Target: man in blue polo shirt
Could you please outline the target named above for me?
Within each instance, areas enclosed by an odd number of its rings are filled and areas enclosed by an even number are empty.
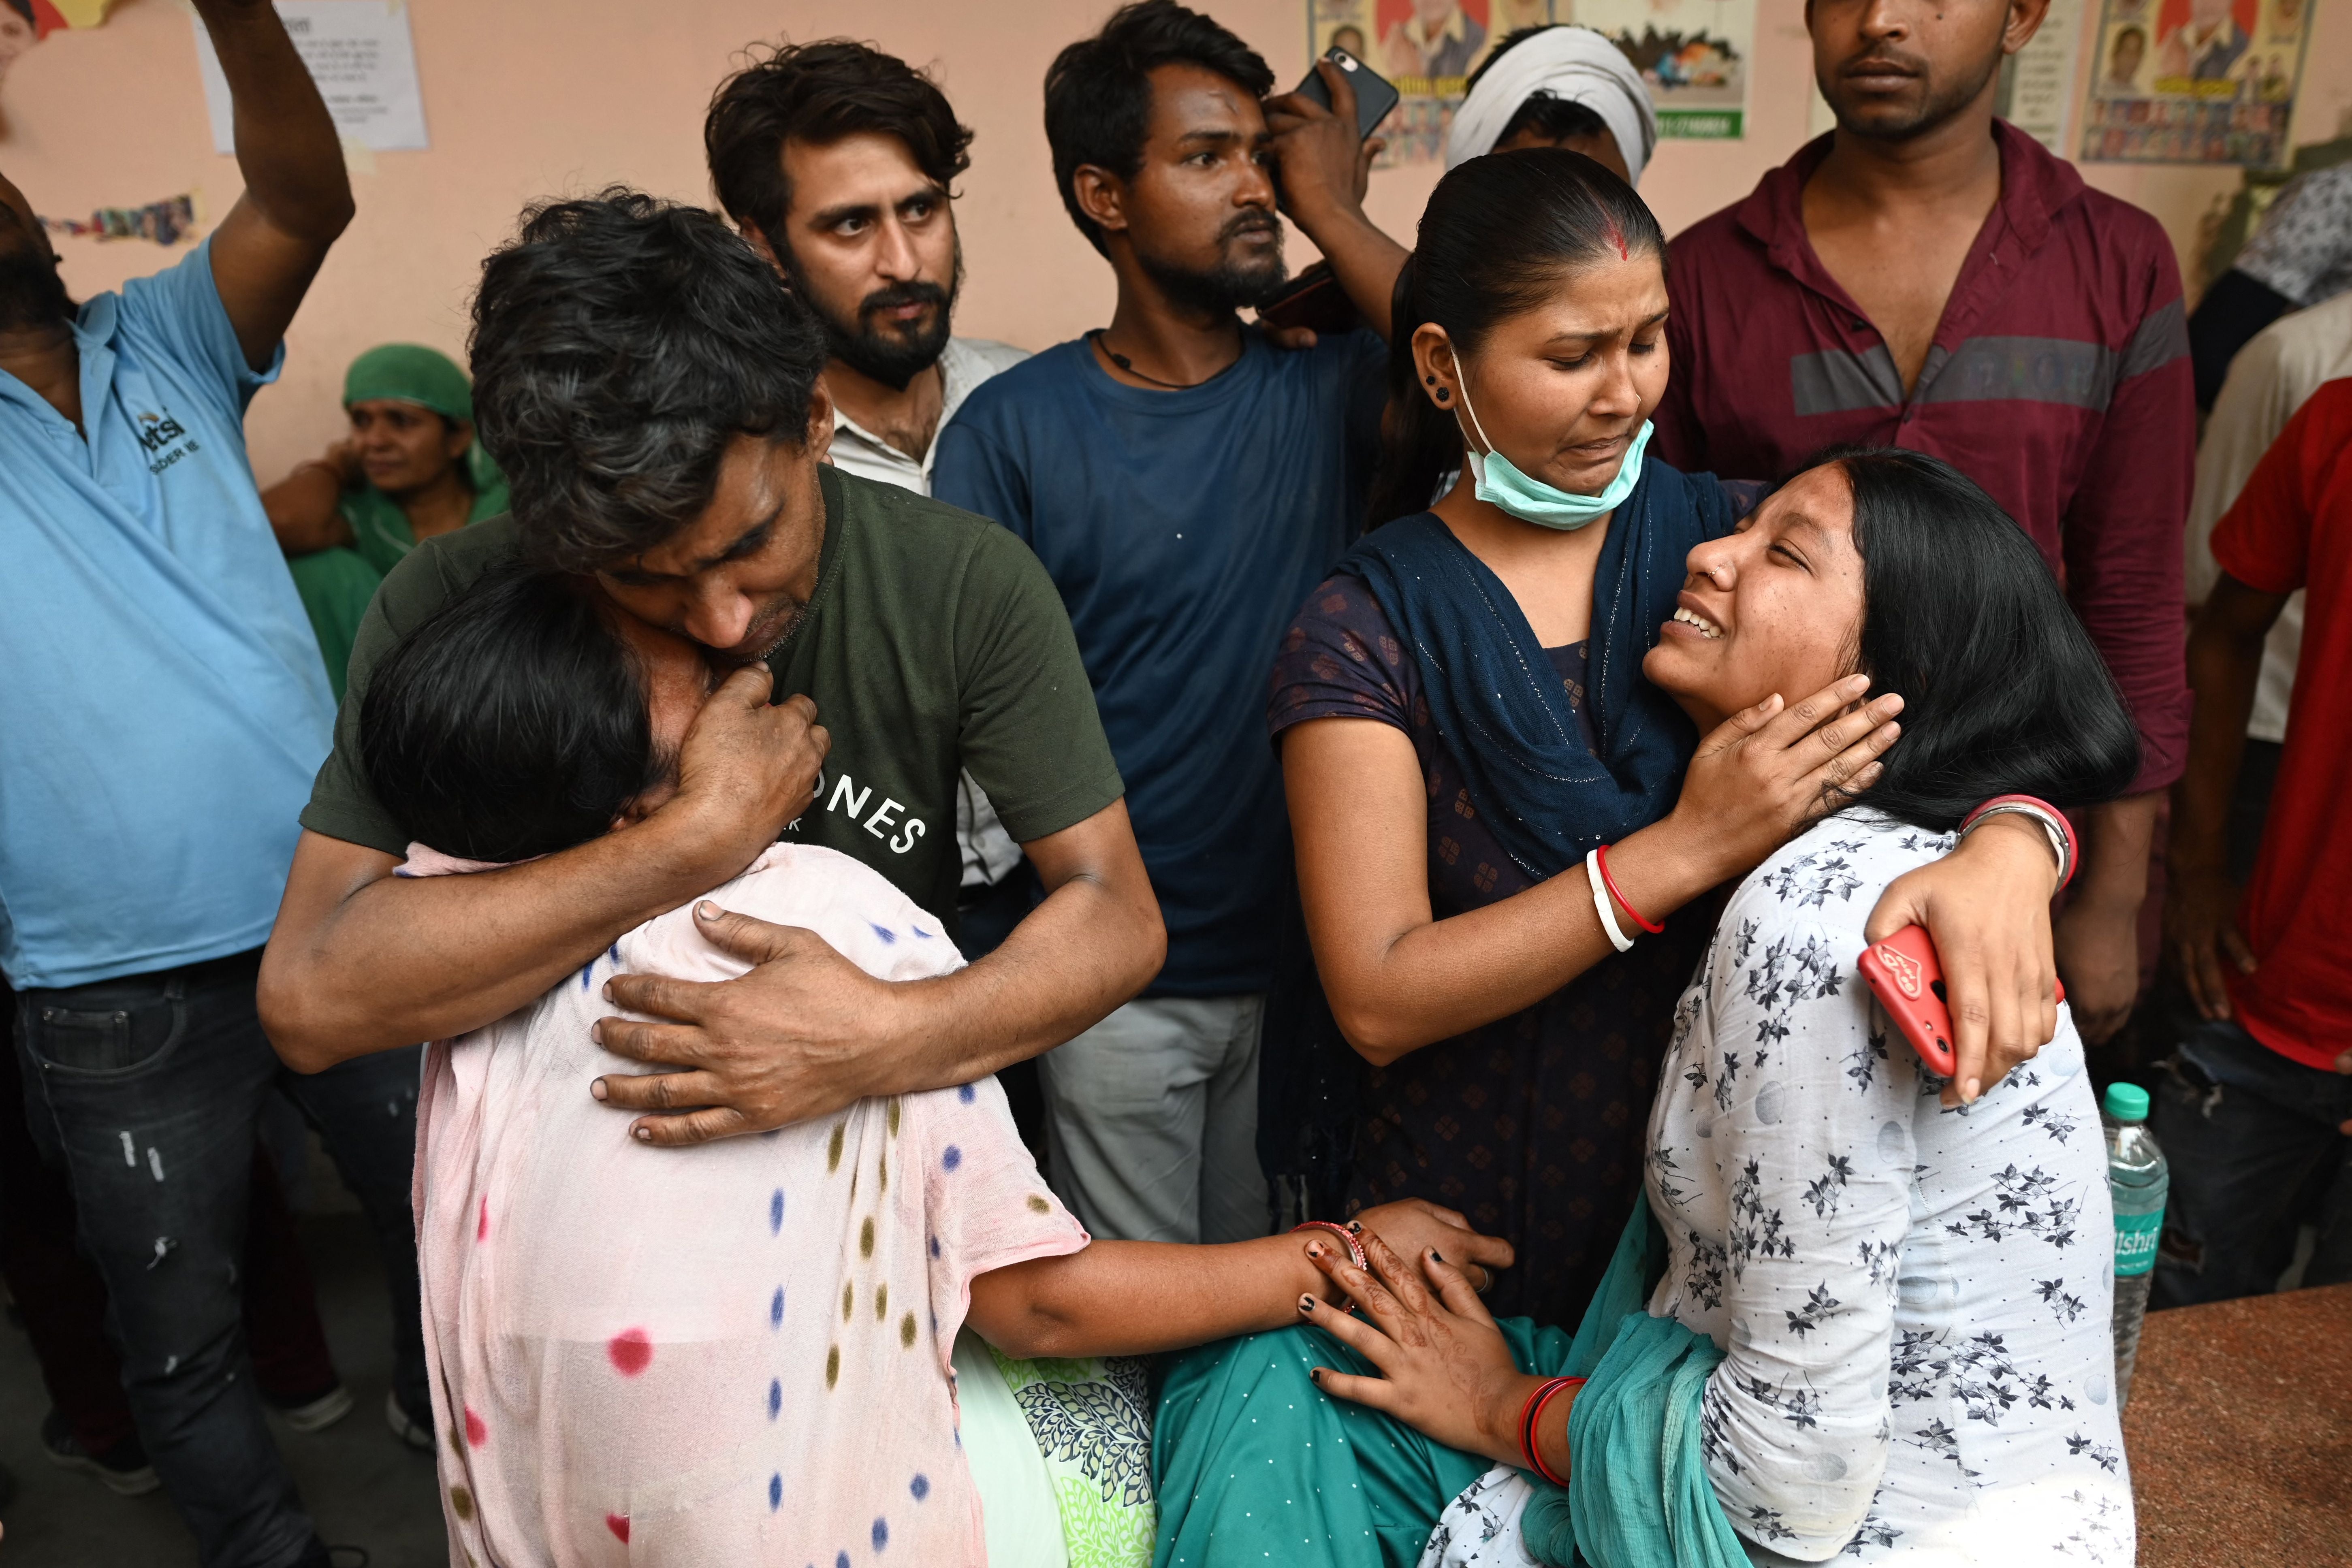
[[[1354,535],[1377,446],[1385,349],[1370,331],[1337,335],[1296,351],[1277,350],[1235,315],[1282,283],[1284,268],[1260,98],[1273,84],[1264,61],[1222,26],[1170,0],[1143,0],[1063,53],[1047,76],[1046,130],[1066,207],[1115,271],[1119,293],[1110,325],[1005,370],[974,392],[938,437],[934,496],[1001,521],[1031,545],[1055,581],[1070,614],[1168,933],[1167,963],[1145,994],[1040,1060],[1054,1185],[1097,1236],[1217,1243],[1264,1234],[1270,1218],[1255,1147],[1259,1040],[1290,851],[1278,770],[1263,730],[1266,684],[1282,631]]]
[[[333,123],[268,0],[196,0],[233,94],[244,193],[206,243],[175,267],[73,307],[45,233],[22,193],[0,178],[0,545],[11,583],[0,645],[0,968],[19,994],[16,1029],[35,1142],[72,1181],[83,1248],[104,1276],[130,1402],[151,1461],[193,1530],[205,1568],[276,1568],[329,1561],[267,1429],[239,1326],[238,1274],[257,1110],[280,1068],[255,1014],[255,983],[315,770],[329,748],[334,707],[303,611],[261,508],[242,440],[245,405],[278,370],[281,335],[353,206]],[[407,1224],[403,1130],[413,1127],[414,1067],[374,1060],[355,1078],[311,1080],[303,1095],[387,1233]],[[416,1312],[412,1254],[406,1313]]]

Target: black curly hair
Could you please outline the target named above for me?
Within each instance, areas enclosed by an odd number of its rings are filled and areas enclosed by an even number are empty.
[[[1141,171],[1152,105],[1151,69],[1168,64],[1192,64],[1224,77],[1261,100],[1275,87],[1271,68],[1244,41],[1215,21],[1171,0],[1139,0],[1116,11],[1097,34],[1066,47],[1050,66],[1045,81],[1045,127],[1056,184],[1069,216],[1097,251],[1108,255],[1100,228],[1081,209],[1074,190],[1076,170],[1090,164],[1130,181]]]
[[[488,257],[474,306],[470,348],[478,434],[506,473],[525,553],[540,566],[588,571],[640,554],[679,531],[709,505],[723,450],[740,433],[793,444],[806,441],[814,387],[828,356],[823,327],[774,268],[714,214],[615,185],[591,197],[546,202],[526,209],[518,237]]]
[[[789,139],[824,145],[863,132],[882,132],[900,139],[927,179],[952,195],[952,183],[969,168],[972,130],[960,123],[943,93],[926,75],[869,44],[839,38],[753,49],[747,66],[724,80],[714,93],[703,128],[707,158],[716,195],[730,216],[763,236],[781,256],[786,249],[782,226],[792,201],[791,184],[783,171],[782,148]]]

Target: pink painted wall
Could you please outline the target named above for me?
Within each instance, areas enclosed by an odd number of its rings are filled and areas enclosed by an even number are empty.
[[[290,333],[284,381],[257,397],[247,423],[257,470],[268,481],[338,434],[340,375],[352,355],[373,342],[399,338],[460,349],[466,301],[480,259],[530,198],[624,182],[676,198],[709,200],[698,141],[703,107],[737,49],[754,38],[863,35],[918,63],[929,63],[978,140],[959,209],[970,274],[959,329],[1037,348],[1108,319],[1109,275],[1060,211],[1041,130],[1041,81],[1055,51],[1098,24],[1111,0],[1024,0],[1019,5],[901,0],[887,8],[823,0],[707,0],[656,8],[636,0],[410,0],[432,150],[354,158],[359,218],[330,260]],[[0,86],[0,163],[43,213],[72,216],[98,205],[135,205],[197,187],[215,218],[241,188],[234,161],[211,151],[187,9],[169,0],[125,0],[101,29],[57,34],[16,61]],[[1643,189],[1671,233],[1741,195],[1806,137],[1810,59],[1799,0],[1761,0],[1749,139],[1743,143],[1666,143],[1652,165]],[[2235,171],[2087,165],[2092,182],[2157,212],[2185,252],[2206,209],[2236,185]],[[2298,142],[2329,136],[2352,105],[2352,5],[2321,3],[2294,133]],[[1208,0],[1206,7],[1259,47],[1286,83],[1306,68],[1305,0]],[[145,243],[60,239],[71,287],[87,294],[157,267],[160,253]],[[1436,170],[1418,168],[1376,174],[1370,205],[1377,218],[1406,239]]]

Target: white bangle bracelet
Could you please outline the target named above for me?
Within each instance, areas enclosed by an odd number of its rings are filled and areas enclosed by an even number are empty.
[[[1585,865],[1597,914],[1602,927],[1616,952],[1622,953],[1632,950],[1634,941],[1623,933],[1617,922],[1599,865],[1597,847],[1587,854]]]
[[[2021,815],[2028,816],[2042,828],[2050,843],[2059,868],[2059,888],[2063,889],[2070,883],[2074,867],[2072,834],[2064,820],[2037,805],[2020,802],[2004,802],[1988,806],[1964,826],[1960,835],[1962,839],[1984,823],[2000,815]]]

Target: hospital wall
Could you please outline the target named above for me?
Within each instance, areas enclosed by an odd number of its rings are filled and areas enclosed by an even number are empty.
[[[1041,121],[1041,79],[1056,49],[1098,25],[1111,0],[898,0],[885,6],[829,0],[698,0],[662,6],[626,0],[408,0],[431,150],[352,156],[359,213],[292,326],[283,379],[257,398],[247,422],[256,469],[266,483],[337,437],[341,373],[353,354],[377,341],[415,340],[461,352],[467,300],[482,258],[530,199],[624,183],[678,199],[709,201],[698,131],[710,89],[751,40],[856,35],[931,68],[977,139],[957,210],[970,272],[958,330],[1038,348],[1107,321],[1113,297],[1108,271],[1066,221],[1054,189]],[[193,13],[179,0],[125,0],[101,28],[56,34],[19,59],[0,86],[0,165],[45,215],[76,216],[100,205],[137,205],[194,189],[215,220],[241,189],[235,161],[212,151],[192,37]],[[1664,144],[1642,186],[1670,234],[1738,197],[1807,137],[1811,63],[1800,0],[1760,0],[1747,140]],[[2088,180],[2158,215],[2187,262],[2203,215],[2238,185],[2236,170],[2087,164]],[[2295,143],[2327,138],[2352,110],[2352,0],[2317,0],[2315,32],[2293,132]],[[1303,72],[1307,56],[1303,0],[1210,0],[1205,7],[1262,50],[1286,86]],[[110,288],[168,259],[149,243],[58,239],[77,294]],[[1437,170],[1416,166],[1375,174],[1370,205],[1376,220],[1406,239]],[[1294,267],[1313,255],[1294,238]]]

